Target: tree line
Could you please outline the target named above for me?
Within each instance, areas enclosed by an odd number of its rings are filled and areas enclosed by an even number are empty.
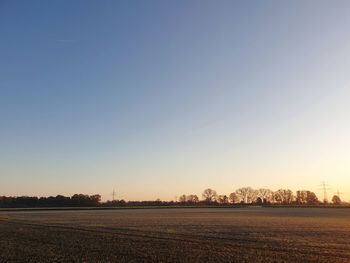
[[[154,201],[133,201],[117,200],[102,202],[99,194],[92,195],[76,194],[70,197],[61,195],[46,197],[35,197],[26,196],[12,197],[0,196],[0,208],[19,208],[42,207],[103,207],[146,206],[171,206],[212,205],[228,206],[231,205],[319,205],[325,203],[320,201],[314,192],[306,190],[301,190],[294,192],[288,189],[281,189],[274,191],[265,188],[259,189],[254,189],[250,187],[244,187],[238,189],[227,195],[217,194],[216,191],[210,188],[204,190],[200,199],[196,194],[182,195],[175,201],[162,201],[158,199]],[[341,205],[342,201],[339,196],[334,195],[330,201],[335,205]]]
[[[182,195],[178,198],[180,203],[205,203],[212,204],[210,203],[225,204],[256,204],[260,205],[267,204],[274,204],[289,205],[293,204],[298,205],[315,205],[323,203],[328,203],[327,200],[320,201],[315,193],[311,191],[307,190],[299,190],[295,193],[289,189],[280,189],[276,191],[271,191],[273,190],[263,188],[259,189],[254,189],[250,187],[244,187],[236,190],[228,195],[218,195],[216,191],[210,188],[204,190],[202,194],[202,199],[200,200],[197,195]],[[331,200],[333,204],[340,205],[342,202],[339,196],[334,195]]]
[[[61,195],[46,197],[36,197],[26,196],[12,197],[0,196],[0,208],[15,208],[38,207],[82,207],[99,206],[101,202],[101,196],[97,194],[95,195],[74,194],[72,197],[68,197]]]

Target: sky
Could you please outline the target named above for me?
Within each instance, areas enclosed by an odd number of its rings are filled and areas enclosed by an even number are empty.
[[[276,1],[180,1],[88,1],[15,1],[0,0],[0,195],[30,195],[43,196],[74,193],[101,194],[104,200],[111,199],[113,188],[117,193],[116,198],[130,200],[171,200],[182,194],[201,194],[205,188],[213,188],[220,194],[228,194],[240,187],[247,186],[277,190],[281,188],[313,190],[322,198],[321,181],[327,181],[330,197],[339,190],[343,199],[350,200],[350,30],[349,1]]]

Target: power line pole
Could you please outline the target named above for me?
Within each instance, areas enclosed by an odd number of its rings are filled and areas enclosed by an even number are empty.
[[[113,188],[112,197],[112,201],[114,202],[115,201],[115,197],[116,193],[114,189]]]
[[[324,203],[328,203],[327,189],[328,190],[330,190],[330,188],[328,184],[324,181],[322,181],[321,188],[322,191],[323,189],[323,194],[324,196],[323,201]]]

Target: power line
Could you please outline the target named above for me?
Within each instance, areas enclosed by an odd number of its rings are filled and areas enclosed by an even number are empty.
[[[328,184],[324,181],[322,181],[321,188],[320,188],[323,192],[324,197],[323,200],[324,203],[328,203],[328,198],[327,191],[331,189]]]

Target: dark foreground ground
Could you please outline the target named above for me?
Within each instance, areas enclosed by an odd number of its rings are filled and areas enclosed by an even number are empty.
[[[165,209],[77,211],[44,211],[0,212],[0,262],[350,262],[350,209],[302,208],[254,208],[221,208]]]

